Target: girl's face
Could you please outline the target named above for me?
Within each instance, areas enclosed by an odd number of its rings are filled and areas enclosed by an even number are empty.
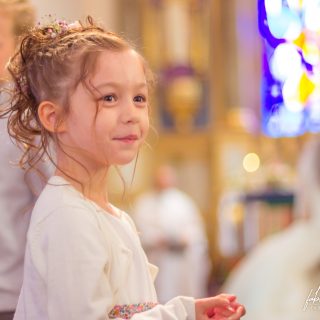
[[[105,50],[99,55],[95,70],[89,80],[90,91],[81,82],[70,98],[70,112],[65,121],[65,131],[60,137],[63,143],[72,147],[72,155],[90,170],[109,165],[121,165],[132,161],[136,155],[147,134],[149,126],[148,101],[148,88],[143,65],[140,56],[133,50],[114,52]],[[99,106],[97,110],[97,99]]]

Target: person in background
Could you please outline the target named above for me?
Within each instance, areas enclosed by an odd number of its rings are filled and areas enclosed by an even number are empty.
[[[319,135],[305,146],[298,163],[298,181],[295,199],[295,211],[296,219],[288,228],[274,235],[268,237],[255,247],[232,271],[221,290],[236,294],[246,306],[247,311],[246,320],[265,320],[269,319],[278,320],[311,320],[318,319],[320,315],[320,245],[320,140]]]
[[[27,229],[29,224],[31,209],[35,201],[35,195],[33,192],[33,187],[25,181],[26,176],[23,171],[19,168],[14,163],[18,161],[22,154],[18,147],[12,142],[7,131],[7,119],[0,119],[0,146],[1,150],[0,157],[0,320],[12,320],[22,283],[23,271],[23,264]],[[9,85],[10,78],[5,67],[13,53],[15,48],[18,43],[18,37],[27,29],[34,25],[35,17],[35,11],[29,1],[23,0],[0,0],[0,87],[4,88]],[[4,90],[0,96],[1,108],[8,98]]]
[[[154,177],[154,190],[139,197],[135,203],[133,211],[133,217],[141,236],[142,244],[150,261],[159,267],[159,273],[155,283],[158,295],[160,301],[166,301],[177,295],[189,295],[197,297],[201,297],[206,296],[209,267],[209,262],[207,250],[207,242],[205,231],[200,212],[194,202],[188,195],[177,188],[177,177],[174,168],[169,165],[162,165],[156,169]]]

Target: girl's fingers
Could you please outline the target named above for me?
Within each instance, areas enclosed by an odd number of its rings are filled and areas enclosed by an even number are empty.
[[[236,296],[232,295],[224,294],[220,294],[220,295],[213,297],[202,299],[196,300],[196,314],[197,320],[207,319],[218,320],[238,320],[245,314],[245,310],[243,306],[236,301]]]
[[[225,309],[216,308],[214,314],[215,315],[210,318],[213,320],[220,320],[218,319],[225,320],[238,320],[245,314],[245,310],[243,306],[241,305],[240,304],[238,308],[233,310],[233,312],[229,311]]]
[[[229,301],[231,302],[236,301],[237,297],[234,295],[228,294],[226,295]]]
[[[201,299],[196,300],[196,306],[204,310],[207,310],[212,309],[216,307],[228,307],[230,303],[228,299],[224,297],[220,296],[216,296],[216,297]]]
[[[236,300],[236,296],[232,294],[228,294],[224,293],[217,295],[225,298],[229,300],[229,302],[235,301]]]
[[[217,307],[207,312],[207,315],[210,317],[215,319],[216,320],[216,317],[220,317],[227,318],[232,315],[236,312],[237,308],[234,308],[229,305],[230,306],[224,307]]]
[[[204,304],[202,307],[203,313],[204,313],[210,318],[212,318],[217,312],[218,314],[218,310],[225,310],[229,308],[230,308],[228,300],[222,299],[214,299],[216,300],[213,305],[212,302],[207,306]]]
[[[243,316],[245,315],[245,308],[243,306],[239,306],[234,314],[232,315],[228,318],[226,319],[231,320],[238,320]]]
[[[233,311],[226,309],[218,308],[217,310],[216,308],[214,314],[217,316],[228,317],[234,314],[235,312],[235,310],[231,310]]]
[[[212,319],[215,315],[215,308],[219,307],[220,308],[226,308],[230,307],[230,303],[228,299],[223,296],[218,295],[214,297],[201,299],[197,299],[195,302],[196,312],[197,319],[202,316],[204,315]]]
[[[247,313],[246,312],[245,308],[242,304],[237,310],[239,309],[239,314],[240,312],[242,317],[243,316]]]
[[[237,302],[231,302],[230,305],[233,309],[234,308],[235,311],[240,305],[241,307],[241,304]]]

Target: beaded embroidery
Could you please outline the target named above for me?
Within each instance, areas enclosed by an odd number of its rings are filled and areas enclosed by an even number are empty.
[[[147,311],[155,307],[158,303],[151,302],[147,302],[147,303],[119,305],[115,305],[111,311],[109,313],[109,318],[112,319],[119,318],[126,319],[130,319],[134,314]]]

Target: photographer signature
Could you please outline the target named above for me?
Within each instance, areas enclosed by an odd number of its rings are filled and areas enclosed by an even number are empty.
[[[319,310],[320,308],[320,295],[319,297],[320,289],[320,285],[316,291],[313,290],[315,289],[311,289],[309,294],[305,302],[305,304],[303,310],[304,311],[306,311],[308,307],[309,303],[312,303],[313,309],[316,305]]]

